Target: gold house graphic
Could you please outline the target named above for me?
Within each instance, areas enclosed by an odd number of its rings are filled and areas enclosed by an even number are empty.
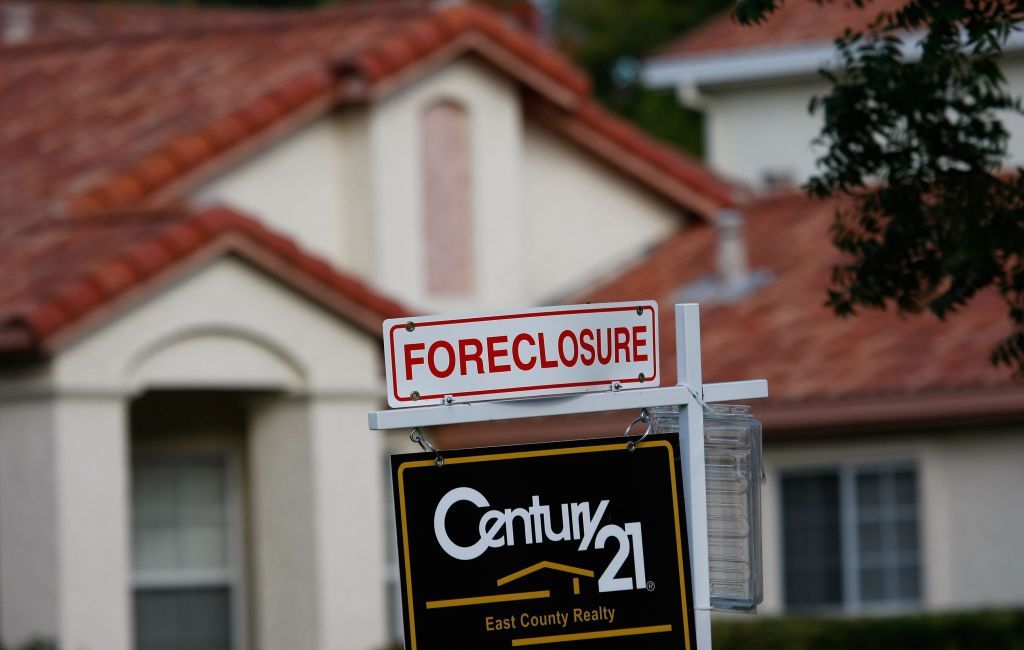
[[[550,598],[551,590],[536,590],[534,591],[514,592],[481,596],[430,601],[426,601],[426,609],[434,609],[506,602]],[[542,570],[547,569],[572,575],[572,586],[574,595],[580,595],[580,577],[594,578],[594,571],[550,561],[542,561],[497,579],[497,586],[502,587],[527,576]]]

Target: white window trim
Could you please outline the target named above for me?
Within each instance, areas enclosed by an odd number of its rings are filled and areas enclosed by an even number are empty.
[[[240,450],[228,447],[191,449],[174,447],[138,450],[133,453],[133,459],[174,458],[206,458],[215,457],[224,460],[226,474],[228,549],[228,567],[224,569],[153,570],[137,571],[132,563],[131,600],[134,608],[134,595],[137,591],[213,587],[228,587],[230,594],[230,624],[232,635],[232,650],[244,650],[249,647],[247,560],[245,549],[245,537],[246,525],[244,504],[242,462]]]
[[[787,478],[835,473],[838,478],[840,529],[840,554],[842,586],[842,602],[835,607],[823,606],[810,611],[825,614],[859,615],[869,613],[895,614],[917,610],[925,604],[926,567],[924,541],[921,534],[924,528],[924,499],[922,489],[922,465],[917,458],[901,458],[901,459],[854,461],[842,463],[803,464],[779,468],[777,477],[779,501],[778,551],[780,592],[780,601],[784,611],[792,611],[786,604],[786,571],[784,511],[782,501],[782,483]],[[859,511],[856,501],[856,476],[868,472],[890,472],[907,469],[913,472],[916,485],[917,505],[919,580],[919,595],[913,599],[890,599],[879,602],[864,603],[861,598],[859,543],[858,537]]]

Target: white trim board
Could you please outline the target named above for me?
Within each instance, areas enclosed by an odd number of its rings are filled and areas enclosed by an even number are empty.
[[[835,68],[839,62],[834,43],[831,39],[779,47],[773,46],[717,51],[705,54],[683,55],[664,55],[650,59],[644,67],[642,77],[645,85],[655,88],[696,87],[769,80],[798,76],[815,75],[821,68]],[[1024,32],[1013,32],[1007,40],[1004,51],[1009,52],[1024,49]],[[903,42],[902,49],[907,60],[915,60],[919,57],[918,38],[914,37]]]

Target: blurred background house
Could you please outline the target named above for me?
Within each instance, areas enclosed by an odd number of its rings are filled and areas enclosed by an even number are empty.
[[[454,3],[379,2],[290,11],[3,1],[0,58],[0,437],[0,641],[16,644],[37,635],[85,649],[380,648],[401,635],[387,487],[387,453],[409,442],[366,430],[365,413],[383,406],[379,322],[391,316],[594,300],[658,298],[669,333],[673,302],[702,302],[707,380],[768,377],[773,397],[755,411],[766,425],[765,612],[861,612],[1001,606],[1024,603],[1024,571],[1011,543],[1024,533],[1024,392],[986,358],[1006,327],[998,303],[983,301],[949,324],[878,314],[839,321],[821,305],[834,256],[826,235],[831,207],[790,192],[761,195],[723,177],[762,187],[765,174],[800,180],[815,127],[803,120],[806,99],[732,118],[749,100],[704,104],[711,171],[597,106],[586,75],[544,43],[546,30],[483,7]],[[435,431],[443,447],[621,433],[632,413]],[[685,43],[730,27],[718,18],[654,60],[646,75],[690,60]],[[762,29],[769,31],[803,13],[837,11],[794,4]],[[728,142],[753,120],[771,141]]]
[[[818,70],[834,68],[838,59],[833,41],[847,29],[864,30],[879,13],[897,10],[906,3],[902,0],[871,0],[862,10],[853,3],[837,2],[821,7],[789,2],[759,27],[747,28],[733,21],[727,10],[662,47],[648,58],[642,79],[646,86],[673,90],[680,103],[700,112],[704,118],[704,149],[706,162],[715,172],[757,189],[794,188],[808,179],[815,172],[815,162],[821,151],[811,144],[821,130],[821,112],[814,115],[807,109],[812,96],[823,95],[829,86]],[[1019,93],[1024,87],[1024,35],[1017,31],[1009,36],[1001,68],[1011,88]],[[1024,136],[1011,139],[1007,163],[1015,165],[1024,161]],[[1004,118],[1006,127],[1012,134],[1024,133],[1024,115],[1009,113]],[[910,57],[916,56],[912,36],[903,47]]]

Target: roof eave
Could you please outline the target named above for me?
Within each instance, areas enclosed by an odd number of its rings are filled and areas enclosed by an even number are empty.
[[[923,392],[893,396],[858,397],[848,396],[832,400],[820,399],[801,402],[769,401],[756,406],[758,419],[764,424],[766,440],[776,442],[839,437],[855,434],[861,436],[872,430],[889,434],[894,431],[933,430],[975,425],[979,426],[1021,421],[1024,417],[1024,386],[1005,384],[999,386]]]
[[[267,229],[254,219],[225,208],[213,207],[195,215],[189,226],[193,235],[198,227],[207,234],[195,237],[195,247],[179,256],[167,256],[169,261],[160,269],[144,269],[131,266],[128,259],[142,247],[166,248],[171,240],[180,241],[181,232],[172,232],[172,228],[123,252],[122,256],[96,261],[97,265],[130,265],[134,281],[105,295],[100,304],[92,304],[76,313],[66,311],[59,303],[61,292],[80,281],[70,280],[28,311],[13,312],[0,326],[0,362],[36,361],[54,357],[73,343],[108,324],[133,306],[151,298],[216,261],[228,257],[236,257],[352,325],[367,336],[378,338],[382,335],[381,322],[414,311],[366,288],[350,277],[345,277],[327,263],[306,253],[291,241]]]
[[[737,85],[816,76],[819,70],[837,68],[838,60],[833,40],[822,40],[781,46],[760,46],[695,53],[675,53],[663,54],[649,59],[644,67],[643,78],[645,84],[654,88],[671,88],[692,87],[708,89],[716,86]],[[917,60],[920,52],[918,45],[920,38],[906,39],[901,45],[904,58],[909,61]],[[1024,49],[1024,32],[1012,32],[1003,48],[1006,53]]]
[[[834,65],[836,59],[833,42],[825,41],[816,43],[790,47],[756,48],[741,50],[728,50],[696,55],[664,55],[649,60],[644,67],[643,76],[644,83],[652,88],[705,87],[813,75],[820,69]]]

